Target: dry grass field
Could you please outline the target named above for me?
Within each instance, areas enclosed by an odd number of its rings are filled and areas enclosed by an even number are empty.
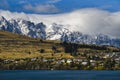
[[[74,57],[69,54],[70,53],[65,53],[65,51],[63,45],[60,44],[63,43],[59,41],[55,41],[45,40],[37,39],[29,37],[22,35],[15,34],[8,32],[4,31],[0,31],[0,59],[15,59],[30,58],[38,57],[53,58],[72,58]],[[115,47],[108,47],[107,50],[102,50],[91,48],[91,46],[89,47],[79,47],[78,49],[78,53],[89,52],[104,52],[108,50],[111,51],[117,50],[118,52],[120,49]],[[53,51],[52,47],[55,46],[57,50],[58,51],[54,53],[54,49]]]

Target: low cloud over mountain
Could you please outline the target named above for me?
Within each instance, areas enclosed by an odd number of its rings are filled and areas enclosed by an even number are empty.
[[[7,20],[2,16],[0,16],[0,30],[8,31],[14,33],[22,34],[23,35],[30,36],[34,38],[38,38],[50,40],[58,40],[71,42],[78,43],[92,44],[103,45],[110,45],[120,47],[120,39],[114,38],[111,37],[104,34],[94,34],[94,36],[89,34],[85,34],[81,33],[78,29],[77,31],[77,26],[75,31],[75,28],[73,31],[73,26],[71,25],[63,24],[65,25],[61,24],[54,23],[49,26],[46,26],[46,24],[42,22],[38,23],[36,23],[22,19],[15,19]]]
[[[84,9],[76,10],[75,11],[67,13],[62,14],[46,15],[30,14],[20,13],[14,12],[14,13],[12,12],[0,10],[0,15],[5,17],[6,19],[10,19],[15,18],[13,19],[20,18],[31,21],[36,23],[43,22],[48,26],[49,26],[53,23],[55,23],[65,25],[65,27],[70,27],[68,28],[72,31],[79,31],[83,33],[90,34],[100,34],[98,33],[106,34],[113,37],[117,37],[120,38],[120,30],[119,32],[120,28],[120,12],[108,12],[106,11],[93,8],[88,8]]]

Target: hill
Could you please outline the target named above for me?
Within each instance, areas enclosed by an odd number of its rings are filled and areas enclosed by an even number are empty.
[[[12,33],[5,31],[0,31],[0,58],[5,58],[3,59],[10,58],[24,58],[35,57],[42,56],[41,52],[42,53],[45,53],[49,55],[45,55],[47,56],[45,57],[50,56],[51,53],[53,53],[52,47],[55,45],[57,45],[58,49],[62,55],[64,52],[64,50],[62,46],[57,44],[61,43],[58,41],[40,40],[42,39],[33,38],[22,35]],[[44,57],[44,54],[43,55]]]
[[[47,40],[43,40],[35,38],[28,37],[23,35],[16,34],[4,31],[0,31],[0,70],[13,69],[11,70],[20,69],[35,69],[33,70],[40,69],[79,69],[114,69],[119,69],[119,67],[115,68],[115,63],[113,68],[108,66],[113,65],[112,61],[118,58],[119,58],[120,54],[119,55],[120,49],[120,48],[109,46],[87,45],[89,44],[79,44],[66,42]],[[84,65],[84,61],[88,61],[86,65]],[[101,63],[105,64],[105,67],[102,66],[101,67]],[[94,61],[94,67],[92,64],[93,62],[90,62],[92,60]],[[119,65],[119,63],[117,60],[116,65]],[[112,60],[111,64],[108,63]],[[96,66],[99,67],[101,68],[96,68]],[[99,66],[95,64],[99,64],[100,66]],[[81,68],[80,66],[81,64]],[[107,64],[109,65],[106,65]]]
[[[21,58],[30,57],[43,56],[41,55],[51,56],[48,54],[57,53],[63,54],[68,53],[70,53],[72,56],[69,55],[69,57],[71,57],[75,55],[77,55],[81,53],[92,53],[109,52],[118,52],[120,49],[116,47],[108,46],[100,46],[94,45],[80,44],[70,43],[57,41],[43,40],[35,38],[28,37],[23,35],[16,34],[5,31],[0,31],[0,58]],[[55,47],[55,51],[54,49]],[[3,55],[5,56],[2,56]]]

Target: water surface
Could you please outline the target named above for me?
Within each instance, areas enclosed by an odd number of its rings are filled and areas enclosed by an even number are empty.
[[[120,71],[82,71],[78,70],[70,71],[72,70],[68,71],[70,70],[65,70],[57,71],[59,70],[54,71],[38,70],[22,70],[24,71],[20,70],[21,71],[15,70],[17,71],[0,71],[0,80],[120,80]]]

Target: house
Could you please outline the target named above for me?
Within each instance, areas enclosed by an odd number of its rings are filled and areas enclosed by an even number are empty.
[[[35,61],[37,59],[35,58],[31,58],[31,61]]]
[[[4,63],[7,63],[5,64],[9,63],[9,60],[4,60]]]
[[[109,58],[110,56],[111,55],[107,54],[102,58]]]
[[[66,63],[71,63],[73,61],[71,59],[67,59]]]
[[[47,62],[48,60],[47,59],[43,59],[43,62]]]
[[[120,57],[116,58],[115,57],[115,61],[120,61]]]
[[[56,61],[56,65],[57,64],[65,63],[65,59],[60,60]]]
[[[18,64],[18,61],[13,62],[16,64]]]
[[[91,62],[91,65],[94,66],[97,64],[95,62]]]
[[[82,59],[73,59],[73,62],[82,62]]]
[[[60,61],[63,63],[65,63],[65,60],[63,59]]]
[[[91,63],[96,62],[95,60],[90,60]]]
[[[89,64],[87,63],[89,62],[85,62],[85,61],[80,64],[85,65]]]

